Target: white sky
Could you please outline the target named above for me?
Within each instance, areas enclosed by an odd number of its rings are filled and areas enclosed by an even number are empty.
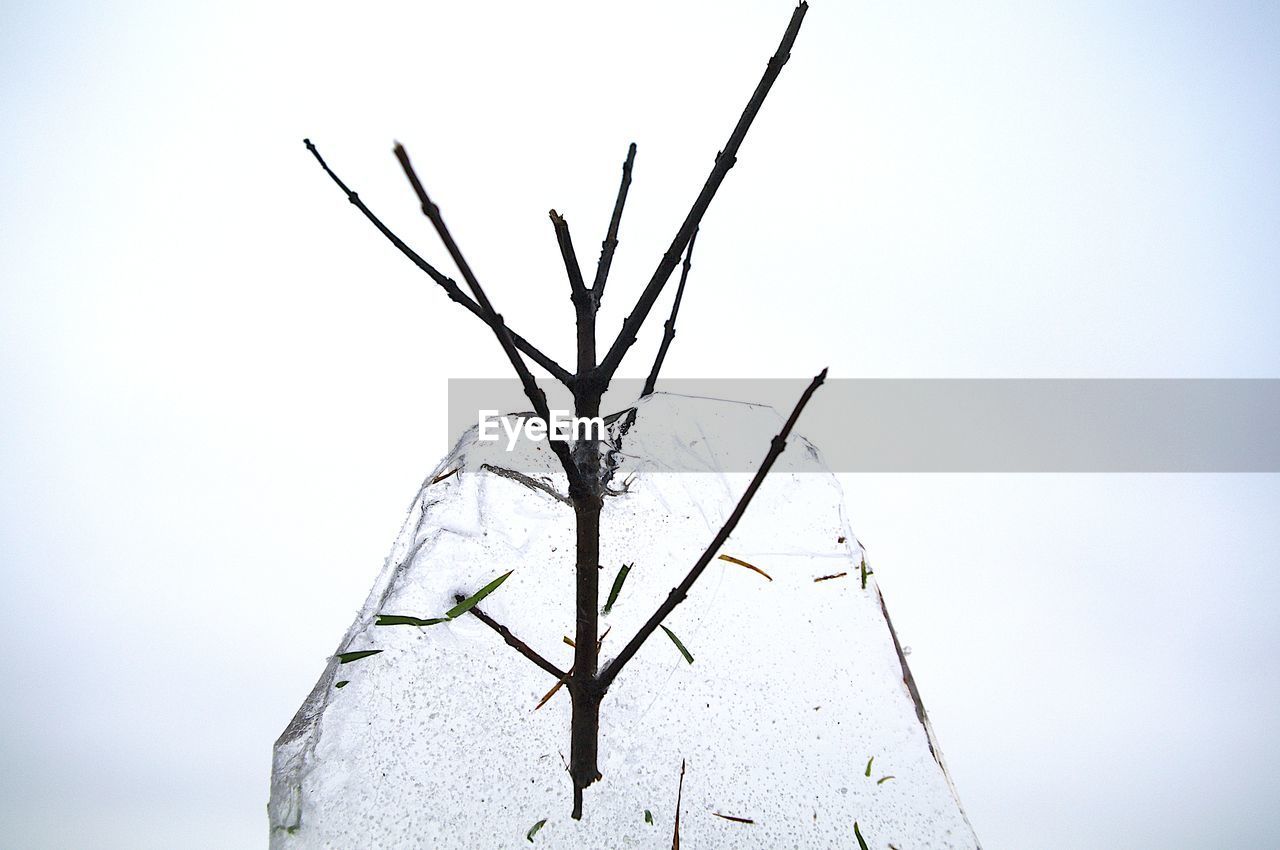
[[[486,330],[435,290],[352,211],[300,145],[304,135],[392,226],[441,261],[389,149],[403,140],[494,300],[514,326],[566,363],[572,347],[569,300],[546,209],[567,215],[583,261],[595,261],[628,141],[640,150],[602,327],[618,324],[694,196],[787,22],[791,2],[599,4],[539,4],[9,3],[0,33],[0,258],[0,629],[6,697],[0,704],[0,844],[22,848],[262,846],[270,749],[365,595],[421,478],[443,452],[445,379],[508,374]],[[827,364],[838,377],[1277,377],[1280,335],[1280,11],[1272,3],[857,3],[815,1],[785,70],[704,225],[667,375],[693,377],[805,377]],[[845,476],[854,524],[871,551],[962,797],[987,850],[1096,846],[1143,848],[1277,845],[1277,536],[1280,484],[1276,476],[864,476]],[[630,361],[640,375],[657,341],[655,322]]]

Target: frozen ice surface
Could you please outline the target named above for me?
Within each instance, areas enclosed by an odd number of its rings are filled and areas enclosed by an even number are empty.
[[[508,569],[515,573],[479,607],[564,670],[572,665],[574,562],[572,509],[564,502],[564,477],[546,444],[523,443],[518,465],[501,442],[477,443],[473,428],[425,482],[373,590],[336,651],[383,650],[347,665],[330,658],[323,675],[275,746],[269,811],[272,848],[483,848],[527,846],[526,832],[546,818],[532,844],[546,848],[670,848],[681,760],[687,761],[679,830],[685,848],[853,848],[855,820],[870,848],[976,848],[978,843],[954,793],[872,576],[861,586],[862,551],[849,526],[839,485],[808,441],[794,436],[722,552],[756,565],[773,579],[717,558],[666,623],[696,658],[689,665],[662,631],[655,632],[616,680],[602,706],[599,766],[604,778],[585,791],[584,819],[572,821],[568,753],[571,704],[564,688],[537,712],[533,708],[556,681],[471,615],[426,628],[373,626],[377,613],[434,617]],[[737,502],[750,477],[725,453],[740,445],[763,457],[782,420],[771,407],[658,394],[643,401],[617,455],[619,466],[602,514],[602,604],[620,564],[635,563],[610,616],[602,618],[602,664],[628,640],[690,567]],[[754,820],[744,825],[716,814]]]

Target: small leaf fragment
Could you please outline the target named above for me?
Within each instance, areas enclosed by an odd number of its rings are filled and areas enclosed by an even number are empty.
[[[538,710],[542,707],[565,685],[568,680],[567,677],[561,679],[543,696],[535,707],[534,711]],[[598,654],[604,640],[610,632],[611,627],[607,627],[603,633],[598,637],[596,649]],[[570,645],[576,647],[575,643],[565,635],[564,641]],[[568,674],[572,674],[573,668],[571,667]]]
[[[445,617],[423,619],[407,615],[396,615],[378,614],[375,624],[377,626],[384,626],[407,625],[420,627],[429,626],[445,622],[448,622],[449,618]]]
[[[343,680],[336,682],[335,687],[339,689],[344,687],[349,684],[349,680]]]
[[[874,755],[867,762],[864,775],[869,778],[871,773],[872,764],[874,760]]]
[[[478,591],[460,602],[444,614],[447,619],[455,619],[469,611],[495,590],[512,574],[513,570],[505,573],[487,584]]]
[[[679,850],[680,846],[680,837],[679,833],[680,815],[682,797],[683,781],[685,773],[685,760],[682,759],[677,798],[677,808],[675,817],[673,837],[672,850]]]
[[[654,823],[653,817],[650,810],[646,809],[644,812],[644,819],[646,824],[653,825]]]
[[[441,482],[458,473],[462,467],[456,467],[456,468],[433,479],[431,483],[434,485]]]
[[[688,663],[691,664],[694,662],[694,658],[676,635],[669,629],[662,624],[660,627],[668,636],[678,649]]]
[[[747,824],[755,824],[754,820],[735,816],[722,814],[718,812],[712,812],[713,815],[732,822]]]
[[[615,578],[608,596],[604,611],[606,615],[610,613],[612,608],[616,601],[630,570],[634,565],[634,561],[630,564],[625,564],[621,566]]]
[[[877,785],[880,785],[888,781],[897,778],[893,775],[886,775],[877,780]]]
[[[560,689],[567,681],[567,678],[562,678],[544,695],[535,707],[534,711],[538,710],[546,704]]]
[[[526,835],[526,839],[532,844],[534,837],[545,824],[547,819],[544,818],[535,823],[529,830]]]
[[[335,656],[341,664],[347,664],[382,652],[384,650],[363,650],[341,653]]]
[[[874,571],[868,568],[864,555],[862,558],[860,566],[861,576],[861,586],[865,591],[867,582],[867,577],[874,574]]]
[[[763,570],[745,561],[729,555],[721,554],[718,559],[744,567],[757,573],[764,577],[771,582],[774,580]]]
[[[826,581],[843,577],[847,576],[847,572],[841,572],[836,574],[819,577],[814,579],[815,583]]]
[[[869,850],[868,846],[860,831],[858,822],[855,820],[854,828],[855,836],[858,842],[860,850]]]

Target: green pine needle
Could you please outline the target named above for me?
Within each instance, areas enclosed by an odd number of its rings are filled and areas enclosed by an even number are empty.
[[[635,564],[625,564],[621,566],[614,580],[604,608],[604,614],[609,614],[618,597],[631,568]]]
[[[688,663],[691,664],[694,662],[694,658],[676,635],[669,629],[665,626],[660,626],[675,645]]]
[[[448,622],[449,618],[445,617],[423,619],[406,615],[393,615],[379,614],[375,623],[376,626],[384,626],[407,625],[420,627],[429,626],[445,622]]]
[[[336,657],[341,664],[347,664],[379,653],[383,650],[364,650],[336,654]]]
[[[460,602],[444,614],[447,619],[455,619],[469,611],[495,590],[511,575],[513,571],[509,571],[487,584],[474,594]]]

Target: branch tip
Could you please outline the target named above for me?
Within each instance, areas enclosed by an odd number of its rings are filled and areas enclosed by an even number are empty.
[[[721,183],[735,163],[738,150],[769,92],[780,73],[800,28],[807,6],[803,1],[795,10],[778,46],[725,145],[717,155],[715,163],[704,185],[630,314],[626,318],[618,335],[598,366],[606,377],[613,376],[675,268],[678,258],[705,214]]]

